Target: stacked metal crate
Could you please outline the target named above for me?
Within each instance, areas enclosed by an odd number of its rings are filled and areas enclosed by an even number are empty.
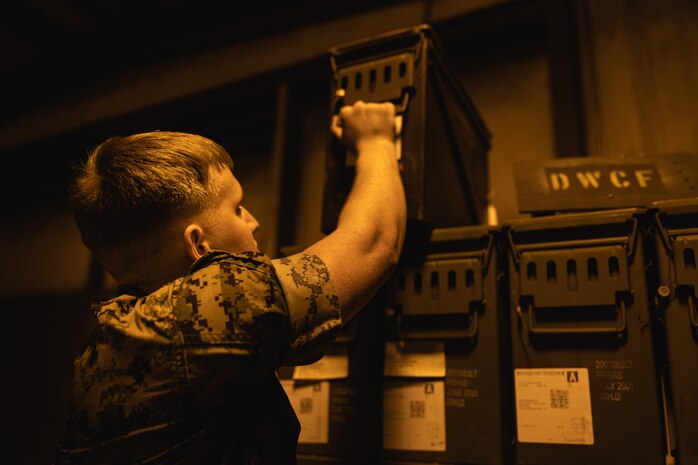
[[[582,158],[518,164],[515,169],[520,212],[532,215],[497,226],[486,226],[488,130],[449,65],[430,27],[422,25],[336,47],[330,53],[333,75],[331,112],[357,101],[394,101],[400,123],[399,156],[408,205],[408,235],[400,267],[391,281],[318,366],[288,371],[281,376],[306,432],[301,434],[298,457],[305,463],[347,463],[497,465],[664,464],[668,459],[687,465],[698,464],[698,386],[692,373],[698,361],[698,311],[696,307],[696,239],[698,235],[698,199],[650,205],[654,200],[690,197],[698,175],[698,155],[687,154],[641,159]],[[332,232],[353,179],[353,158],[334,142],[327,150],[322,230]],[[303,399],[316,399],[326,416],[306,416]]]

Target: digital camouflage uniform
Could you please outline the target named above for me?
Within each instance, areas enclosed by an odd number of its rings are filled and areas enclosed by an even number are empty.
[[[274,371],[278,366],[310,363],[320,358],[335,336],[341,323],[338,299],[325,264],[316,256],[301,254],[273,261],[261,253],[248,252],[234,255],[223,252],[210,252],[195,263],[186,275],[145,296],[125,295],[92,305],[98,321],[97,331],[83,354],[76,359],[72,409],[67,424],[66,437],[57,454],[56,464],[174,463],[178,464],[295,463],[295,449],[300,426]]]

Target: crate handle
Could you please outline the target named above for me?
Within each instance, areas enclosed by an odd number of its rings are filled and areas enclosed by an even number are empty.
[[[403,120],[410,98],[410,93],[407,88],[403,88],[401,102],[399,105],[395,104],[395,135],[396,157],[397,161],[402,159],[402,140]],[[345,103],[344,99],[345,93],[343,89],[338,89],[335,95],[335,99],[333,105],[333,115],[337,115]],[[345,154],[345,165],[352,167],[356,165],[356,155],[348,150]]]
[[[398,116],[402,115],[406,112],[407,108],[410,98],[410,93],[408,89],[407,88],[403,88],[402,93],[402,97],[401,101],[399,105],[395,105],[395,112],[396,116]]]
[[[405,115],[410,99],[411,95],[410,87],[403,87],[401,97],[399,103],[394,101],[395,109],[395,116]],[[335,91],[335,93],[332,105],[332,115],[338,114],[341,109],[345,104],[346,91],[340,88]]]
[[[605,334],[614,333],[624,333],[627,329],[627,323],[625,303],[623,299],[620,299],[620,305],[618,309],[618,317],[615,326],[606,326],[582,328],[555,327],[540,327],[536,325],[534,315],[535,306],[530,302],[527,307],[528,319],[528,329],[531,334],[545,335],[556,334],[588,334],[601,333]]]
[[[400,315],[397,316],[396,333],[397,339],[412,340],[431,340],[438,339],[442,340],[463,339],[472,339],[478,334],[479,320],[477,309],[471,309],[469,312],[471,316],[471,323],[466,327],[450,328],[446,330],[424,330],[404,331],[402,328]]]

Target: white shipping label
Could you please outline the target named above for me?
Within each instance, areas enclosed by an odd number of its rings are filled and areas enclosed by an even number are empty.
[[[384,376],[410,377],[444,377],[446,374],[446,360],[444,343],[439,341],[400,341],[396,342],[385,342],[385,349]]]
[[[344,379],[349,376],[349,358],[346,346],[336,347],[315,363],[308,365],[294,367],[293,375],[293,379],[298,380],[321,380]]]
[[[298,418],[301,425],[301,430],[298,443],[326,444],[329,442],[329,399],[330,383],[326,381],[299,384],[291,380],[281,380],[282,385]]]
[[[518,441],[524,443],[540,443],[590,445],[594,444],[589,378],[587,368],[548,368],[544,369],[515,369],[515,391]]]
[[[443,381],[428,381],[428,382],[389,384],[384,385],[383,444],[383,449],[435,451],[446,451],[446,445],[445,402]]]

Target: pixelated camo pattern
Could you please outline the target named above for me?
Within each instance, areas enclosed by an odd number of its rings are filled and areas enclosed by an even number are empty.
[[[291,342],[291,352],[284,363],[289,365],[313,363],[321,357],[327,346],[336,335],[334,331],[341,326],[340,307],[339,300],[329,275],[329,271],[322,260],[316,256],[305,254],[299,254],[279,259],[273,261],[278,277],[286,294],[287,304],[290,310],[291,324],[295,337]]]
[[[273,261],[262,254],[250,252],[232,255],[222,252],[211,252],[195,263],[187,274],[144,297],[126,295],[92,305],[98,320],[98,329],[94,338],[82,355],[76,359],[72,411],[68,423],[65,448],[76,449],[148,431],[214,410],[244,402],[244,397],[261,377],[267,376],[280,365],[306,363],[319,359],[336,335],[341,323],[338,299],[325,264],[316,256],[301,254]],[[148,444],[155,449],[168,445]]]

